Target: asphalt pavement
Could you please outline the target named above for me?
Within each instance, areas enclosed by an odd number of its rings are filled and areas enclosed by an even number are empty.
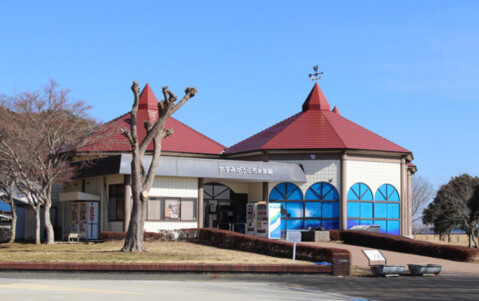
[[[403,276],[395,278],[355,277],[337,277],[318,275],[304,275],[236,274],[168,274],[146,273],[86,273],[0,272],[0,288],[1,300],[37,300],[65,299],[72,300],[103,300],[107,299],[124,300],[206,300],[210,301],[221,300],[331,300],[479,300],[479,276],[440,275],[435,277],[425,277]]]

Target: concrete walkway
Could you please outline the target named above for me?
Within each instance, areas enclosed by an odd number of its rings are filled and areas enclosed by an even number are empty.
[[[407,270],[407,264],[437,264],[442,266],[441,275],[479,275],[479,263],[467,263],[442,259],[433,257],[429,257],[404,253],[390,251],[384,250],[380,251],[386,256],[388,264],[397,265],[405,265]],[[345,244],[332,242],[303,242],[305,243],[325,247],[341,248],[349,250],[352,254],[352,266],[368,267],[368,260],[362,252],[363,249],[372,249],[365,247]]]

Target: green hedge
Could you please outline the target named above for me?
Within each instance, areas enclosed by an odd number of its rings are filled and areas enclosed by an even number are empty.
[[[364,231],[354,230],[346,230],[342,231],[334,230],[329,232],[331,240],[340,240],[347,244],[357,245],[367,247],[400,252],[459,261],[470,262],[474,261],[478,254],[479,250],[466,247],[440,244],[416,240],[401,236]]]
[[[225,230],[213,229],[182,229],[183,233],[191,239],[196,239],[199,243],[213,246],[221,248],[245,251],[278,257],[292,258],[292,243],[279,240],[275,240],[237,233]],[[335,254],[345,254],[351,256],[350,251],[337,248],[328,248],[298,243],[296,250],[296,259],[317,262],[321,262],[326,261],[333,264],[333,258]]]

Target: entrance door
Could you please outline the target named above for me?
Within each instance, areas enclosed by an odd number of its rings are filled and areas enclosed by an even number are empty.
[[[229,188],[223,184],[213,183],[204,184],[204,227],[211,228],[216,228],[233,231],[244,233],[244,225],[246,221],[246,206],[247,194],[236,194]]]

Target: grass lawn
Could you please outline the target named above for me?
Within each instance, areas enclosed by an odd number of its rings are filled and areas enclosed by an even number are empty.
[[[10,244],[0,244],[0,261],[7,262],[81,262],[110,262],[126,263],[130,262],[143,263],[204,263],[259,264],[291,264],[293,259],[280,258],[239,251],[228,250],[196,244],[184,242],[162,242],[158,241],[150,242],[144,242],[148,252],[136,253],[129,253],[120,251],[124,241],[114,241],[93,244],[81,243],[67,244],[69,243],[58,243],[51,245],[39,245],[18,243]],[[297,260],[296,264],[313,264],[310,262]]]

